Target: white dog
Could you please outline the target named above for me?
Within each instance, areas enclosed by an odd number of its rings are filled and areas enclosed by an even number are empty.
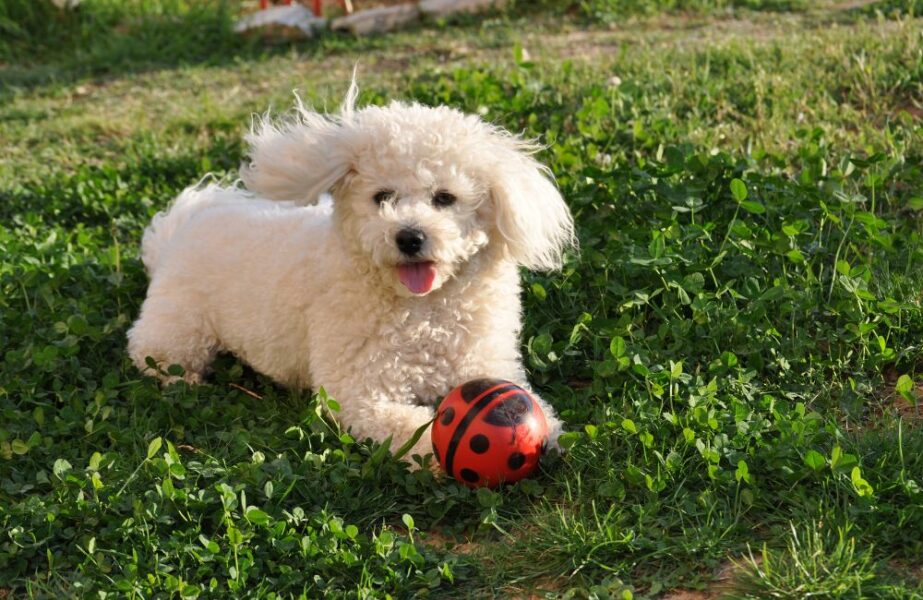
[[[245,188],[210,185],[185,189],[167,211],[157,214],[143,236],[142,258],[152,280],[139,318],[128,334],[130,355],[141,370],[148,370],[147,356],[161,366],[182,365],[187,382],[200,382],[216,353],[226,350],[283,385],[324,388],[342,406],[338,418],[357,435],[381,441],[392,435],[395,449],[434,416],[434,407],[451,388],[476,377],[503,378],[528,386],[520,355],[521,306],[518,267],[549,270],[560,266],[563,251],[574,242],[573,218],[544,167],[530,157],[537,147],[475,117],[450,108],[393,102],[383,107],[354,108],[357,91],[354,82],[338,115],[321,115],[298,105],[294,117],[276,124],[262,119],[248,137],[250,162],[241,167]],[[548,404],[537,398],[549,421],[554,444],[561,424]],[[423,455],[432,451],[428,434],[410,452]],[[333,202],[318,202],[328,192]]]

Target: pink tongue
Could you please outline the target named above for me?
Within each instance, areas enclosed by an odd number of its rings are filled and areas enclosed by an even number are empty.
[[[400,281],[412,292],[416,294],[421,294],[430,291],[436,276],[436,270],[434,264],[430,262],[421,262],[398,265],[398,273]]]

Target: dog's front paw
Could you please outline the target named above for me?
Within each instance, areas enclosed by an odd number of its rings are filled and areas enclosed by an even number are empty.
[[[419,440],[401,458],[410,464],[413,471],[421,467],[413,458],[415,454],[424,459],[428,454],[433,454],[433,450],[431,436],[431,424],[423,433]]]
[[[142,374],[157,379],[163,386],[167,386],[182,381],[190,385],[202,385],[204,378],[202,373],[198,371],[187,369],[174,369],[176,367],[164,368],[166,361],[147,360],[147,356],[144,361],[135,361]]]
[[[159,376],[159,378],[164,386],[182,381],[190,385],[200,385],[203,383],[204,379],[201,374],[194,372],[186,372],[180,376],[171,375]]]
[[[549,432],[547,438],[548,440],[547,449],[555,450],[559,453],[563,453],[565,452],[564,448],[560,445],[559,440],[560,436],[564,433],[563,428],[563,424],[558,418],[550,418],[552,419],[547,419]]]

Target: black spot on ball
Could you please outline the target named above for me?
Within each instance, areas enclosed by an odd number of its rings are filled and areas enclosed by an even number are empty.
[[[435,456],[437,462],[441,464],[441,460],[440,455],[438,449],[434,444],[433,446],[433,450],[434,458]]]
[[[450,424],[454,418],[455,414],[455,411],[453,407],[447,407],[443,412],[440,418],[440,422],[444,427]]]
[[[523,466],[526,460],[526,458],[524,454],[520,452],[514,452],[509,456],[508,461],[508,467],[513,471],[517,470]]]
[[[485,435],[481,434],[477,434],[472,437],[469,443],[471,450],[478,454],[482,454],[486,452],[489,448],[490,444],[489,439]]]
[[[492,409],[489,412],[485,418],[485,422],[498,426],[503,426],[507,427],[521,424],[532,414],[532,400],[527,394],[515,394],[505,399]]]
[[[472,380],[462,385],[461,392],[462,399],[469,404],[482,394],[491,388],[501,384],[506,383],[504,380],[484,378],[486,379],[480,379]]]
[[[479,475],[474,471],[466,468],[462,468],[460,472],[461,478],[470,483],[476,483],[479,479]]]

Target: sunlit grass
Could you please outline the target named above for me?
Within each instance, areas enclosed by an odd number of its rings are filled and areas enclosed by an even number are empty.
[[[923,439],[918,402],[923,361],[923,183],[920,126],[923,36],[918,19],[819,6],[720,6],[636,5],[626,29],[591,22],[583,2],[562,15],[546,5],[366,40],[337,36],[277,48],[211,39],[220,28],[156,54],[159,32],[121,39],[134,47],[123,61],[88,47],[82,65],[48,47],[33,57],[35,72],[7,59],[0,74],[0,395],[0,596],[149,596],[368,597],[527,595],[654,598],[674,588],[721,591],[733,597],[919,597],[923,533]],[[423,470],[411,472],[370,443],[354,440],[318,414],[322,399],[278,387],[230,357],[220,357],[207,386],[162,388],[140,376],[126,357],[124,336],[144,296],[146,281],[138,256],[139,235],[153,214],[207,172],[234,178],[251,112],[286,110],[294,87],[316,105],[335,106],[358,59],[363,101],[381,103],[397,97],[459,107],[547,144],[543,154],[577,219],[581,248],[558,274],[525,274],[523,352],[532,380],[567,422],[566,455],[549,455],[539,476],[506,489],[474,492]],[[205,27],[185,4],[161,4],[180,32]]]

